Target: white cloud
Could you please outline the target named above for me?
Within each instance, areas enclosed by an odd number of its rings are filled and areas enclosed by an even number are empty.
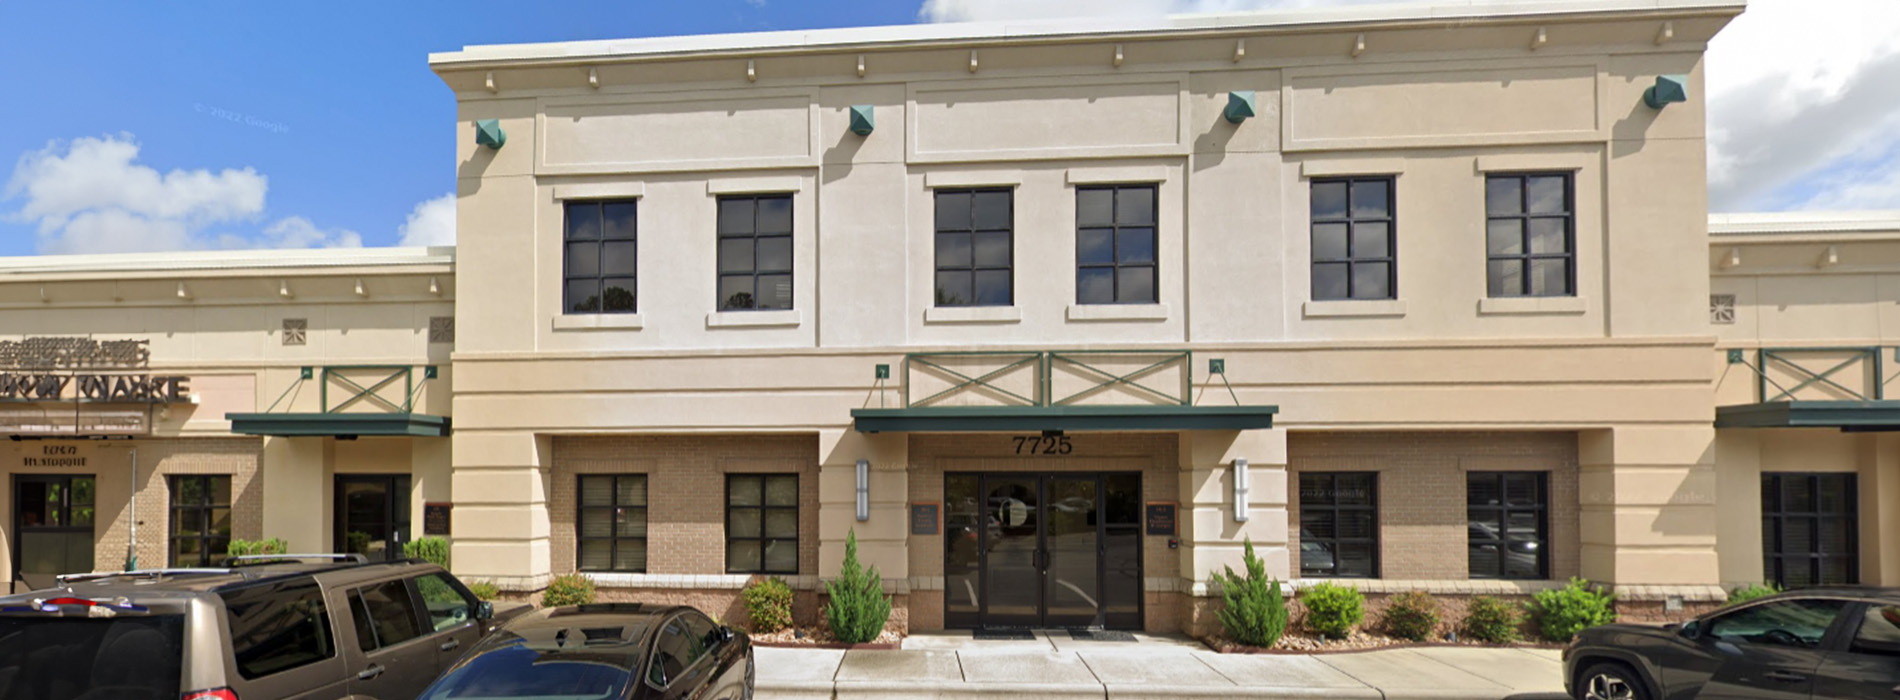
[[[448,246],[456,244],[456,199],[453,192],[417,204],[400,230],[400,246]]]

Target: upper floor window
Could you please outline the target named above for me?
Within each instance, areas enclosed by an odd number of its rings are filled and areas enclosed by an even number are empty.
[[[1314,180],[1311,186],[1310,218],[1312,245],[1312,300],[1369,299],[1394,299],[1396,294],[1394,179],[1388,176]]]
[[[718,240],[718,290],[720,310],[785,310],[793,308],[793,237],[792,196],[787,194],[721,196],[718,200],[717,226]]]
[[[1528,296],[1573,296],[1575,292],[1574,198],[1571,175],[1567,173],[1490,174],[1486,179],[1488,294],[1493,297]]]
[[[1077,187],[1077,304],[1152,304],[1157,302],[1157,187],[1151,184]]]
[[[565,204],[564,269],[564,308],[566,313],[633,313],[637,311],[636,277],[637,259],[637,200],[613,200],[609,201],[570,201]]]
[[[981,189],[977,190],[938,190],[935,195],[935,306],[1008,306],[1012,304],[1013,273],[1012,256],[1013,191],[1009,189]]]

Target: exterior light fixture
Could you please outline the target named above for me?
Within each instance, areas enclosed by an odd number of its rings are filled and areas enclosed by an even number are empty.
[[[497,150],[505,145],[507,137],[498,120],[494,119],[478,120],[476,124],[476,144]]]
[[[193,297],[183,281],[177,283],[176,292],[177,299],[185,300],[189,300]]]
[[[849,109],[849,130],[860,136],[867,136],[875,130],[875,122],[874,105],[852,105]]]
[[[294,295],[288,285],[287,280],[280,280],[280,287],[278,291],[280,297],[287,298],[293,298]]]
[[[1229,93],[1229,98],[1223,113],[1224,118],[1231,123],[1238,124],[1256,115],[1256,92],[1250,91],[1234,91]]]
[[[1238,523],[1246,523],[1249,518],[1249,505],[1250,476],[1247,459],[1241,458],[1233,460],[1233,485],[1234,503],[1233,520]]]
[[[441,293],[437,277],[431,277],[429,283],[428,290],[430,294],[439,296]]]
[[[868,472],[870,464],[868,460],[859,459],[856,463],[856,520],[861,522],[868,521],[869,513],[868,494],[869,496]]]
[[[354,288],[354,292],[357,296],[368,297],[367,291],[361,279],[359,278],[355,280]]]
[[[1654,85],[1644,90],[1643,97],[1645,104],[1651,108],[1660,110],[1670,103],[1685,102],[1687,98],[1687,88],[1688,76],[1684,74],[1659,75]]]

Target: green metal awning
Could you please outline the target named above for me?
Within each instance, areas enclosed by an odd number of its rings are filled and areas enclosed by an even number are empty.
[[[853,409],[854,428],[860,432],[972,432],[1107,431],[1173,430],[1242,430],[1271,428],[1278,406],[1113,405],[1063,405],[1059,406],[970,406],[862,409]]]
[[[451,433],[450,417],[418,413],[399,412],[395,413],[227,413],[226,418],[232,422],[232,433],[284,437],[325,436],[332,437],[380,436],[445,437]]]
[[[1778,401],[1717,407],[1715,424],[1716,428],[1835,428],[1848,432],[1900,431],[1900,401],[1888,400],[1850,401],[1802,400],[1798,401]]]

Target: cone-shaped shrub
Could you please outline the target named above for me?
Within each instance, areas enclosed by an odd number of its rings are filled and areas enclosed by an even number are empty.
[[[889,599],[883,595],[880,575],[875,566],[865,569],[859,563],[854,530],[847,534],[845,558],[838,578],[826,584],[829,600],[824,611],[827,622],[834,637],[845,643],[865,643],[876,639],[885,626],[891,611]]]
[[[1271,647],[1283,634],[1288,622],[1288,613],[1279,582],[1266,577],[1263,561],[1257,557],[1249,537],[1244,543],[1244,558],[1245,576],[1236,574],[1231,567],[1225,567],[1225,574],[1217,573],[1213,576],[1218,584],[1225,604],[1218,617],[1227,636],[1238,643],[1256,647]]]

